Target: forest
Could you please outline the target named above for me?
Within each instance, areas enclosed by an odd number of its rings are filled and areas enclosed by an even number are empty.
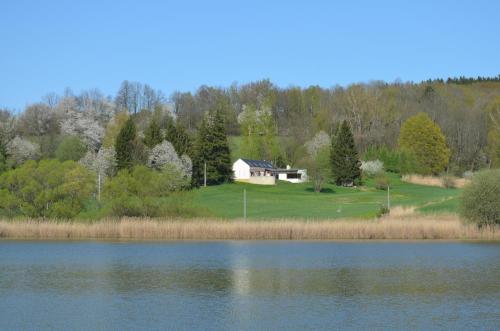
[[[278,87],[268,79],[241,85],[235,83],[228,87],[201,86],[194,92],[174,92],[169,96],[145,83],[123,81],[115,96],[106,96],[96,88],[75,94],[68,87],[62,94],[50,93],[20,112],[0,109],[0,201],[5,215],[24,215],[32,217],[73,217],[79,213],[90,196],[99,201],[109,199],[114,215],[161,215],[162,203],[152,198],[198,186],[202,183],[202,167],[207,164],[208,185],[231,181],[230,161],[240,157],[269,160],[279,167],[287,165],[307,167],[321,188],[321,181],[330,180],[343,184],[323,171],[321,164],[335,157],[321,157],[319,151],[345,130],[353,141],[354,152],[362,161],[381,161],[387,171],[436,175],[444,173],[461,176],[483,169],[500,167],[500,76],[492,77],[433,79],[418,83],[408,82],[375,82],[327,88],[317,86],[301,87]],[[418,135],[419,122],[435,139],[420,151],[408,152]],[[418,161],[430,156],[434,162],[428,165]],[[236,144],[238,150],[229,151]]]

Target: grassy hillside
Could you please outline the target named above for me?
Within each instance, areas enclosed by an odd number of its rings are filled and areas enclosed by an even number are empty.
[[[194,191],[193,203],[209,210],[213,216],[228,218],[238,218],[243,216],[243,189],[247,189],[247,214],[249,218],[267,219],[272,218],[305,218],[314,219],[356,217],[374,217],[379,210],[381,205],[386,204],[388,192],[374,189],[371,181],[367,181],[366,186],[359,188],[345,188],[327,185],[322,193],[313,192],[311,184],[293,184],[282,182],[275,186],[262,186],[238,183],[202,188]],[[391,206],[413,206],[424,212],[455,212],[458,205],[458,197],[461,190],[411,184],[403,182],[395,175],[391,175]]]

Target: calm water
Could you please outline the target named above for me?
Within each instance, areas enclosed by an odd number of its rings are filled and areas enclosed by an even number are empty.
[[[78,330],[120,330],[133,329],[156,330],[246,330],[409,329],[477,329],[492,330],[500,328],[500,245],[484,243],[282,242],[176,242],[165,243],[24,242],[0,241],[0,330],[51,330],[55,329]]]

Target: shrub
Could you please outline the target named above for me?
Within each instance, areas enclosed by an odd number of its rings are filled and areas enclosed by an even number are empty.
[[[383,171],[383,162],[379,160],[376,160],[372,161],[362,161],[361,164],[361,169],[364,175],[369,176],[367,177],[372,177],[379,173]]]
[[[381,190],[387,190],[388,185],[389,187],[390,182],[389,178],[385,172],[380,172],[375,175],[374,180],[375,188]]]
[[[496,169],[494,170],[489,170],[477,173],[473,178],[471,183],[465,187],[462,196],[460,210],[463,217],[470,221],[477,223],[479,226],[495,224],[500,224],[500,169]]]
[[[18,168],[3,173],[0,177],[0,208],[4,209],[10,215],[21,215],[31,217],[73,218],[82,210],[84,202],[90,198],[94,185],[94,177],[81,165],[73,161],[60,162],[56,160],[43,160],[38,163],[34,161],[28,161]]]
[[[452,176],[448,174],[443,174],[441,177],[441,182],[443,187],[446,188],[456,188],[456,182],[455,177]]]
[[[390,211],[388,207],[384,205],[381,205],[379,208],[378,212],[377,210],[377,217],[379,217],[379,218],[390,213]]]
[[[396,150],[391,150],[384,146],[383,147],[373,148],[374,147],[368,148],[363,157],[364,161],[369,161],[380,160],[383,164],[384,169],[389,172],[405,174],[414,173],[417,167],[416,162],[414,155],[406,151]]]
[[[168,196],[171,192],[181,190],[189,185],[189,179],[183,176],[181,172],[175,167],[167,165],[160,171],[150,169],[144,166],[136,166],[131,171],[125,170],[120,171],[117,176],[106,182],[104,193],[106,200],[110,202],[113,215],[118,216],[146,216],[150,217],[159,216],[163,216],[162,207],[162,199]]]

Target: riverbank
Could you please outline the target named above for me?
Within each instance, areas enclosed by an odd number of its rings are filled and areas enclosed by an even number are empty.
[[[249,221],[238,220],[234,221],[209,219],[182,220],[178,219],[135,219],[103,220],[90,223],[43,220],[30,220],[0,221],[0,238],[21,239],[75,239],[120,240],[265,240],[341,240],[370,239],[393,240],[419,240],[423,239],[446,240],[500,240],[500,229],[492,227],[480,229],[473,225],[461,222],[456,215],[425,216],[421,215],[395,215],[375,220],[347,220],[303,221],[295,220]]]

